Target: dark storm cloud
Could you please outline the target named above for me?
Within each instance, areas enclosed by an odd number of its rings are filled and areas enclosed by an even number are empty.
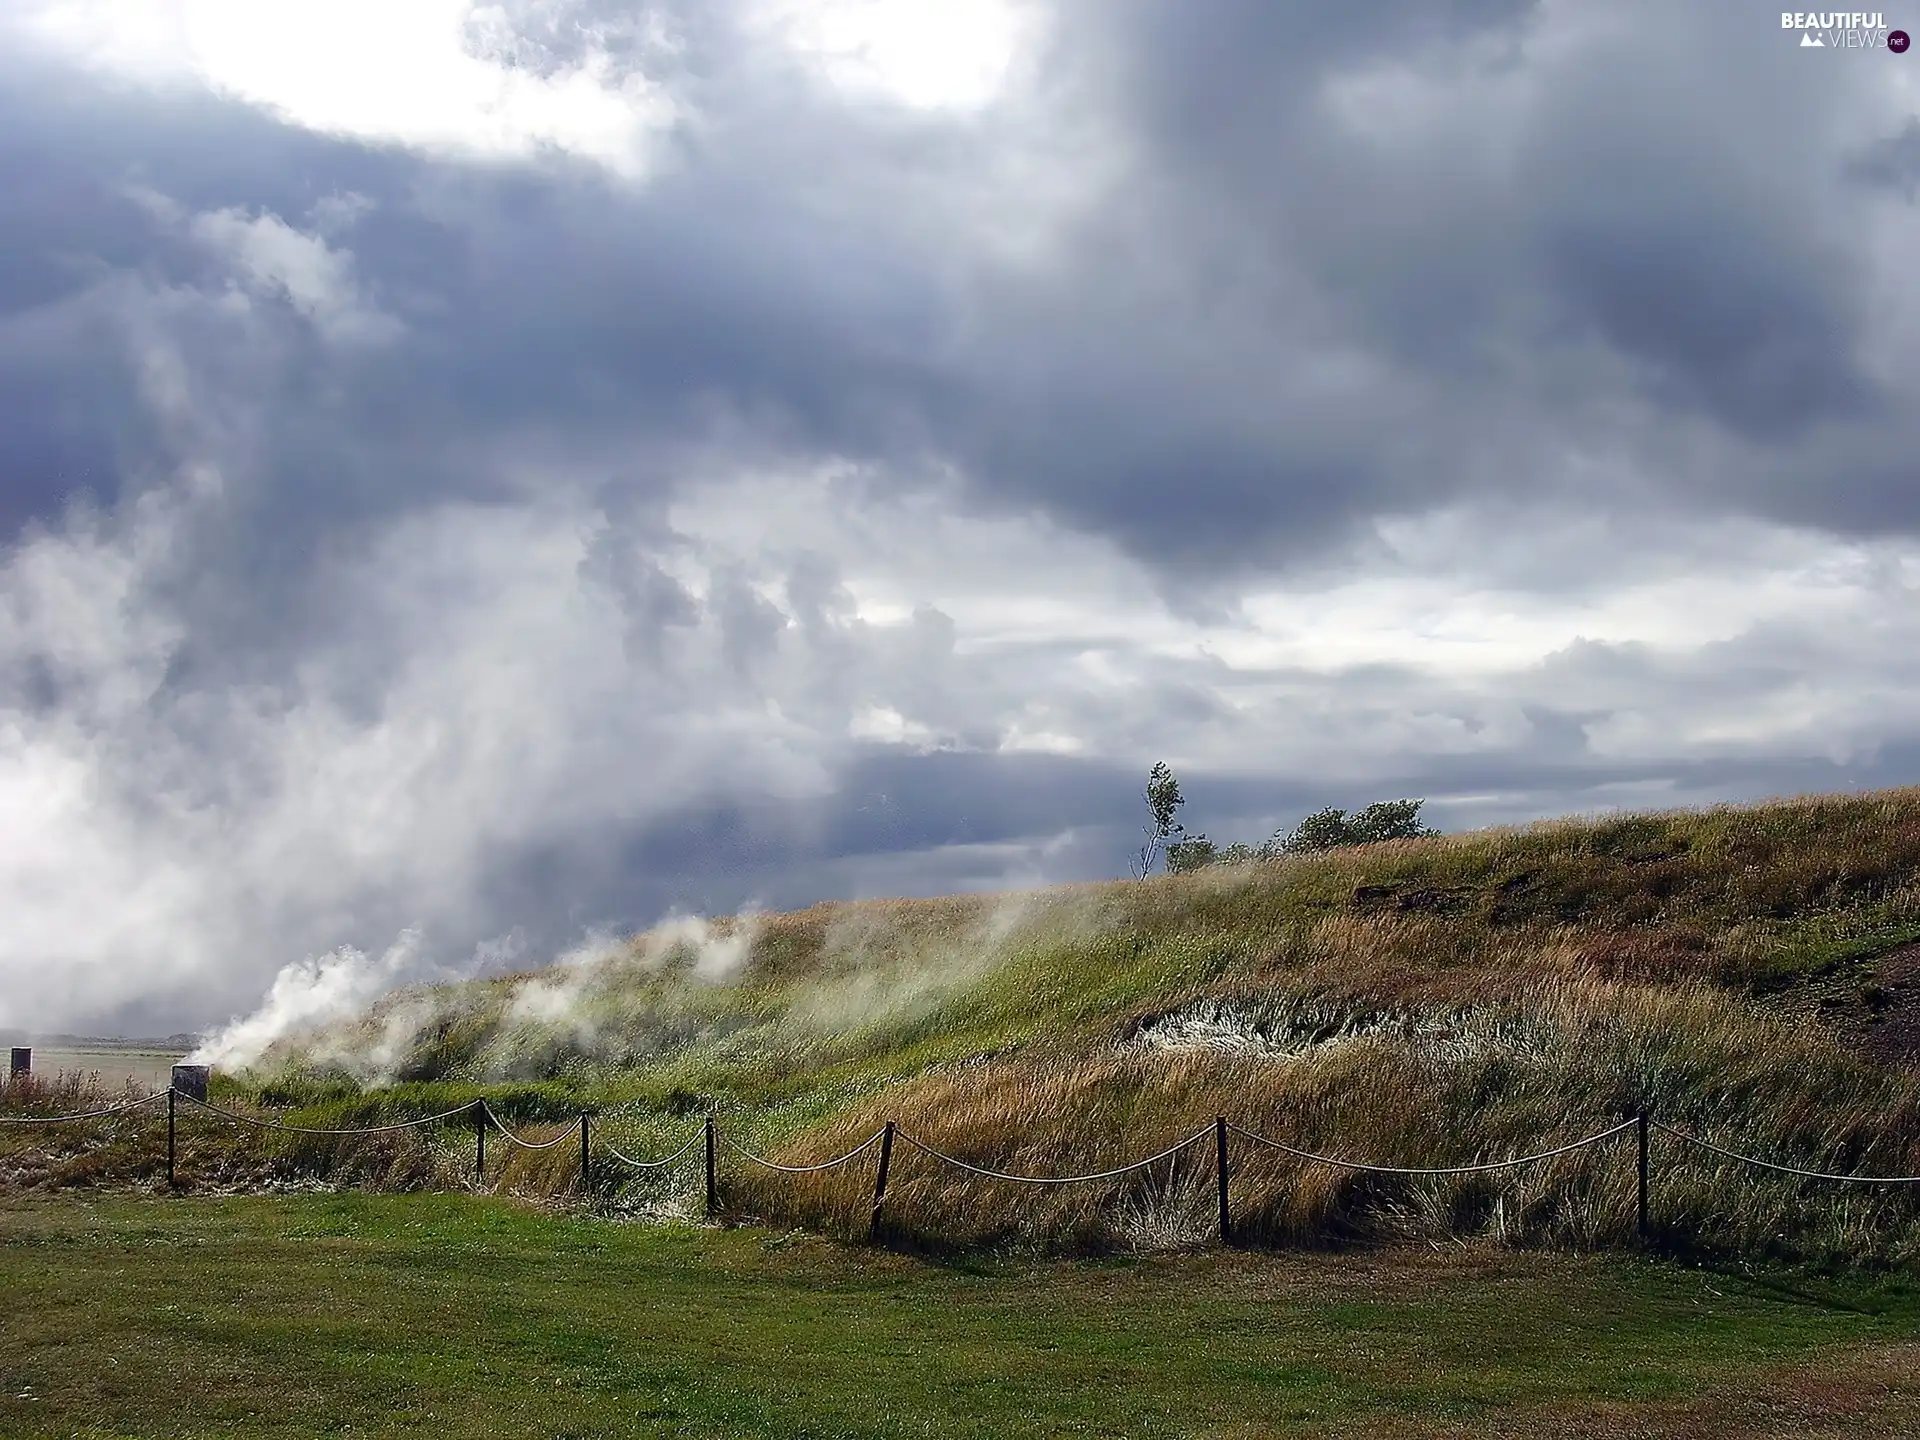
[[[1079,7],[1072,39],[1105,58],[1112,115],[1148,154],[1143,190],[1089,226],[1078,303],[1051,298],[1052,329],[1021,338],[1060,363],[1023,362],[1029,393],[1066,403],[997,410],[1015,423],[988,423],[983,483],[1039,491],[1082,522],[1122,534],[1138,552],[1220,563],[1337,531],[1343,521],[1470,494],[1549,490],[1568,442],[1609,450],[1659,474],[1669,494],[1818,522],[1912,524],[1912,498],[1887,495],[1874,472],[1913,440],[1887,377],[1863,370],[1870,205],[1846,187],[1832,100],[1856,71],[1811,67],[1758,18],[1732,7],[1672,11],[1622,6],[1567,54],[1542,43],[1549,17],[1531,6],[1493,6],[1366,19],[1330,6]],[[1364,355],[1377,372],[1358,394],[1297,396],[1317,353]],[[1354,102],[1387,138],[1367,136],[1335,117],[1334,87],[1374,75],[1381,82]],[[1879,426],[1876,454],[1839,465],[1832,426]],[[1135,298],[1139,280],[1183,276],[1157,308]],[[1755,443],[1784,445],[1763,476],[1751,461]],[[1109,224],[1144,232],[1118,260]],[[1393,110],[1411,94],[1421,118],[1396,125]],[[1105,357],[1073,337],[1104,332]],[[1619,434],[1631,412],[1641,436]]]
[[[1878,139],[1861,148],[1848,165],[1848,173],[1854,178],[1871,185],[1884,186],[1904,196],[1910,204],[1920,197],[1920,116],[1914,116],[1895,134]]]
[[[1891,418],[1891,398],[1859,364],[1862,255],[1831,206],[1847,205],[1835,134],[1809,145],[1805,132],[1821,126],[1818,90],[1756,45],[1740,45],[1741,58],[1754,64],[1754,87],[1727,85],[1690,95],[1686,69],[1669,50],[1653,60],[1627,43],[1566,79],[1537,136],[1526,179],[1539,209],[1544,272],[1564,311],[1634,366],[1645,393],[1665,415],[1703,417],[1731,436],[1765,443],[1792,442],[1820,422]],[[1629,73],[1638,81],[1634,105],[1620,103]],[[1758,88],[1762,76],[1781,87],[1767,95]]]
[[[529,434],[620,488],[661,489],[686,453],[715,443],[868,460],[911,478],[930,463],[958,462],[990,503],[1051,511],[1181,570],[1292,560],[1378,512],[1558,484],[1553,455],[1571,437],[1662,468],[1674,492],[1817,522],[1830,502],[1841,525],[1914,519],[1873,475],[1898,448],[1899,426],[1835,477],[1825,428],[1896,419],[1882,379],[1861,370],[1860,270],[1832,206],[1868,205],[1818,118],[1842,59],[1817,72],[1772,30],[1725,13],[1629,11],[1564,55],[1541,44],[1554,14],[1503,3],[1370,8],[1364,24],[1336,7],[1251,4],[1065,6],[1042,83],[1024,111],[959,128],[837,103],[745,46],[723,10],[703,12],[677,65],[702,125],[674,138],[662,173],[634,192],[575,164],[463,171],[299,136],[207,104],[153,124],[122,100],[109,120],[72,104],[36,114],[42,172],[13,243],[20,293],[52,294],[54,252],[127,256],[183,274],[178,242],[133,242],[114,186],[135,175],[192,211],[240,204],[299,224],[323,196],[352,189],[377,205],[341,242],[406,337],[373,355],[289,362],[257,436],[269,473],[256,529],[301,537],[448,491],[497,495],[505,483],[490,459]],[[1035,275],[982,259],[932,202],[1023,142],[1013,126],[1056,121],[1104,134],[1127,159],[1117,183],[1054,237],[1059,260]],[[67,476],[103,469],[98,430],[45,403],[43,374],[11,391],[29,507],[44,510]],[[1381,139],[1356,133],[1328,96],[1367,75],[1382,77],[1364,109],[1427,86],[1434,119]],[[582,31],[547,17],[526,43],[561,60]],[[1733,479],[1756,440],[1782,446],[1767,474]],[[1637,440],[1615,433],[1623,406],[1646,422]]]
[[[118,274],[178,283],[207,278],[212,266],[181,236],[157,224],[134,192],[161,192],[189,213],[239,205],[301,218],[322,197],[343,190],[387,189],[396,170],[392,160],[282,126],[240,105],[192,96],[160,98],[35,67],[20,58],[0,66],[0,193],[5,195],[6,224],[0,227],[0,421],[6,481],[0,489],[0,534],[10,534],[29,518],[49,519],[83,492],[109,504],[154,469],[166,446],[140,402],[126,347],[124,289],[99,293]]]

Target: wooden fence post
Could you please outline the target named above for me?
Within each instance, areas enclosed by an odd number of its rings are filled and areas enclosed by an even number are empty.
[[[589,1117],[587,1112],[582,1112],[579,1123],[580,1137],[580,1155],[579,1184],[583,1193],[588,1191],[590,1183],[590,1154]]]
[[[476,1136],[476,1161],[475,1168],[476,1188],[484,1183],[486,1124],[486,1104],[484,1099],[476,1102],[474,1109]]]
[[[1637,1112],[1637,1228],[1640,1241],[1643,1246],[1648,1242],[1650,1231],[1649,1202],[1650,1132],[1648,1112],[1643,1108]]]
[[[1229,1181],[1227,1135],[1227,1123],[1224,1117],[1216,1117],[1215,1138],[1219,1236],[1221,1244],[1225,1246],[1231,1244],[1231,1221],[1229,1203]]]
[[[167,1099],[167,1182],[170,1188],[175,1185],[176,1169],[176,1101],[177,1091],[170,1086]]]
[[[885,1123],[877,1171],[870,1223],[870,1243],[877,1243],[879,1238],[882,1206],[889,1172],[891,1153],[895,1130],[895,1122],[890,1120]]]
[[[710,1112],[705,1119],[705,1165],[706,1213],[710,1218],[718,1214],[719,1206],[717,1188],[716,1155],[716,1125],[715,1118]]]

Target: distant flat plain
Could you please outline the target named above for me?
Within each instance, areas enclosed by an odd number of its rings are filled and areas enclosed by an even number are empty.
[[[44,1045],[32,1043],[32,1073],[39,1079],[53,1083],[63,1074],[97,1074],[104,1088],[116,1089],[126,1082],[143,1089],[161,1089],[169,1083],[172,1065],[182,1060],[188,1052],[183,1046],[159,1047],[152,1044],[60,1041]]]

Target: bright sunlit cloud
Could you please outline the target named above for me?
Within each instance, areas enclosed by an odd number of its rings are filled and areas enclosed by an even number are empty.
[[[675,111],[659,87],[638,73],[622,73],[604,51],[594,50],[571,66],[543,68],[517,64],[500,39],[504,22],[497,8],[460,0],[147,0],[31,0],[19,22],[28,35],[81,63],[151,84],[199,84],[317,131],[368,141],[485,158],[516,158],[551,149],[599,162],[624,175],[643,173],[653,138],[670,124]]]
[[[765,0],[756,18],[814,64],[832,83],[851,94],[880,98],[917,109],[976,109],[998,97],[1024,47],[1031,41],[1032,16],[1011,0],[948,0],[936,5],[923,0]]]

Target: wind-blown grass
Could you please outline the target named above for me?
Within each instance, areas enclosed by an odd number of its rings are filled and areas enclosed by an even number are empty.
[[[1570,821],[1392,844],[1184,876],[1002,896],[829,905],[715,927],[740,953],[738,969],[714,979],[695,948],[645,938],[595,965],[394,996],[358,1023],[285,1045],[219,1091],[233,1103],[290,1106],[297,1123],[370,1125],[486,1098],[498,1114],[545,1137],[592,1109],[601,1138],[636,1156],[666,1154],[712,1109],[732,1136],[788,1162],[839,1154],[889,1118],[938,1147],[999,1169],[1042,1174],[1099,1169],[1152,1153],[1224,1115],[1294,1146],[1411,1167],[1500,1158],[1594,1133],[1645,1106],[1663,1121],[1736,1149],[1821,1169],[1920,1173],[1920,1080],[1878,1041],[1906,1003],[1880,980],[1884,958],[1920,940],[1920,790],[1689,812]],[[1341,1172],[1235,1142],[1233,1201],[1243,1236],[1265,1243],[1325,1245],[1422,1235],[1577,1248],[1633,1240],[1633,1152],[1625,1138],[1526,1170],[1429,1181]],[[1112,1183],[1037,1191],[940,1170],[908,1147],[896,1151],[884,1224],[898,1244],[1099,1248],[1200,1242],[1213,1225],[1209,1146]],[[1654,1224],[1660,1243],[1711,1250],[1908,1262],[1920,1254],[1920,1199],[1910,1191],[1852,1190],[1745,1170],[1662,1137],[1655,1144]],[[467,1183],[472,1131],[453,1125],[364,1157],[359,1142],[233,1141],[269,1172],[394,1184]],[[722,1189],[728,1212],[861,1234],[873,1180],[870,1155],[843,1171],[796,1179],[727,1162]],[[577,1154],[567,1147],[490,1154],[490,1181],[527,1195],[577,1192]],[[697,1162],[664,1176],[601,1173],[596,1191],[606,1203],[688,1212],[699,1200]],[[16,1183],[67,1183],[0,1134]],[[387,1084],[361,1084],[371,1055],[388,1060]],[[217,1146],[190,1173],[219,1174]]]

